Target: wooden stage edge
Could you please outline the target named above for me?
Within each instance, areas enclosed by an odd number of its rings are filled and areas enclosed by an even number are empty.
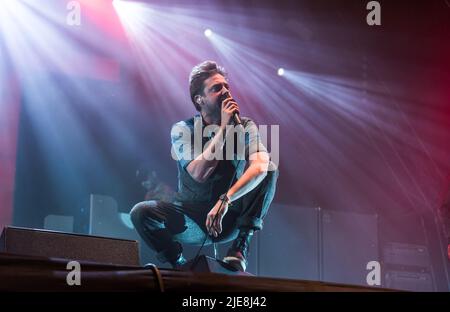
[[[67,280],[75,280],[73,273],[75,267],[68,267],[69,259],[39,257],[0,253],[0,291],[18,291],[22,292],[47,291],[69,292],[73,291],[82,292],[138,291],[153,292],[209,292],[384,292],[392,290],[375,287],[367,287],[312,281],[249,276],[241,276],[211,273],[203,273],[165,269],[154,269],[135,266],[122,266],[84,261],[79,261],[81,285],[75,287],[68,285]]]

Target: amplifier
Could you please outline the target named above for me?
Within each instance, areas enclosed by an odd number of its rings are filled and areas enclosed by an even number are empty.
[[[408,244],[394,242],[390,242],[385,245],[383,249],[383,255],[384,261],[387,265],[408,266],[427,268],[431,267],[431,262],[427,246],[420,245]]]
[[[430,292],[435,290],[432,276],[430,273],[422,272],[391,271],[386,271],[385,277],[386,287],[394,289],[412,291]]]

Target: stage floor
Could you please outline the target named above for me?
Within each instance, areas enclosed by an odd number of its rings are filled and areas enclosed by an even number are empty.
[[[280,292],[383,292],[391,290],[381,288],[356,286],[313,281],[260,277],[198,272],[182,271],[167,269],[154,269],[135,266],[121,266],[83,261],[79,261],[79,272],[77,267],[67,265],[71,261],[67,259],[17,255],[0,252],[0,291],[19,291],[32,292],[36,291],[81,292],[139,291],[152,292]],[[80,285],[76,285],[78,272],[79,281]]]

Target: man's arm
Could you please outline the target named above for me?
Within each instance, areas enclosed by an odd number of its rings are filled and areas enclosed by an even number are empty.
[[[255,123],[250,120],[246,124],[245,129],[246,155],[248,155],[247,167],[242,175],[232,186],[228,191],[226,195],[231,202],[245,195],[259,185],[266,176],[269,169],[270,161],[270,157],[265,146],[261,142],[258,129]],[[219,199],[215,205],[210,211],[207,216],[206,225],[208,232],[216,237],[222,232],[222,220],[228,210],[229,202]]]
[[[267,174],[269,163],[269,156],[267,152],[257,152],[252,154],[248,167],[243,174],[230,189],[227,193],[227,196],[231,202],[246,194],[255,188],[264,178]],[[222,222],[223,216],[228,212],[228,202],[219,200],[207,215],[206,226],[208,232],[216,237],[222,232]]]
[[[208,146],[204,150],[204,151],[193,160],[189,163],[186,169],[193,179],[201,183],[205,182],[212,173],[218,164],[219,160],[214,157],[214,154],[218,152],[217,149],[219,149],[221,154],[223,150],[225,140],[222,139],[224,131],[222,127],[218,127],[218,131],[215,135],[210,141]]]
[[[219,160],[214,157],[215,152],[221,154],[228,136],[234,132],[232,131],[227,131],[226,128],[235,112],[239,112],[237,105],[232,98],[227,98],[222,102],[221,115],[221,122],[217,132],[212,140],[211,139],[209,144],[200,155],[190,162],[186,168],[191,177],[198,182],[202,183],[206,181],[218,165]],[[225,139],[223,139],[225,132]]]
[[[257,152],[251,155],[248,168],[244,171],[243,175],[237,180],[227,193],[227,197],[229,198],[231,202],[243,196],[254,189],[265,177],[267,174],[268,169],[270,160],[267,152]]]
[[[243,196],[255,188],[265,177],[269,169],[270,157],[266,147],[262,144],[257,126],[253,121],[249,121],[246,125],[246,154],[248,154],[248,160],[246,169],[243,174],[230,189],[227,193],[228,198],[233,201]]]

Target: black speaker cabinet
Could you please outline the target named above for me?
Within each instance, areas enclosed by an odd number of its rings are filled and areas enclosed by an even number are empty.
[[[319,242],[318,238],[319,222],[319,208],[311,207],[294,206],[278,204],[272,204],[268,214],[264,222],[264,229],[259,233],[258,264],[258,268],[257,275],[268,277],[275,277],[295,279],[320,280],[319,251]]]
[[[366,277],[368,273],[367,264],[371,261],[378,261],[377,215],[328,210],[317,207],[308,207],[273,204],[265,221],[264,229],[259,233],[258,268],[257,275],[263,276],[313,280],[367,286]]]
[[[377,215],[373,214],[366,214],[344,211],[322,210],[320,226],[321,226],[320,239],[322,248],[321,257],[322,268],[321,277],[323,281],[349,284],[367,286],[366,277],[369,272],[367,269],[367,264],[372,261],[380,261],[378,253]]]
[[[76,234],[44,230],[15,227],[5,227],[0,238],[0,251],[2,252],[25,255],[49,257],[62,258],[73,260],[80,260],[119,265],[139,266],[139,254],[137,241]]]

